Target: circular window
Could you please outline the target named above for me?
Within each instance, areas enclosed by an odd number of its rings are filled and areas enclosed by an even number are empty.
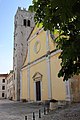
[[[36,54],[40,51],[41,45],[39,40],[37,40],[34,45],[34,51]]]

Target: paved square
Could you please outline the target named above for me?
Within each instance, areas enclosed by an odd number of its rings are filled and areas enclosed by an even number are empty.
[[[37,115],[35,116],[39,117],[37,116],[38,114],[39,109],[42,109],[43,108],[42,105],[38,105],[30,103],[25,103],[21,102],[11,101],[4,99],[6,100],[0,100],[0,120],[25,120],[25,116],[28,115],[28,119],[31,120],[32,120],[32,116],[33,114],[31,113],[35,112]]]

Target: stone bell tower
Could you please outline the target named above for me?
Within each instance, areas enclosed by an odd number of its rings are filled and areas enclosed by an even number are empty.
[[[27,52],[27,42],[30,35],[35,25],[34,20],[34,13],[32,13],[29,11],[28,11],[25,9],[23,8],[22,10],[19,6],[15,16],[14,21],[14,43],[13,58],[13,66],[14,74],[15,90],[15,100],[20,100],[20,85],[21,87],[20,82],[20,71],[26,56]]]

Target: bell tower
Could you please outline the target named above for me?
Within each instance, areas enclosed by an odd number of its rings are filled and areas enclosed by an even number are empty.
[[[20,100],[20,85],[21,87],[20,82],[20,71],[26,56],[27,52],[27,42],[30,35],[35,25],[34,20],[34,13],[30,13],[32,12],[26,10],[25,8],[21,9],[19,6],[18,9],[14,18],[14,43],[13,58],[13,66],[14,74],[15,90],[15,100]]]

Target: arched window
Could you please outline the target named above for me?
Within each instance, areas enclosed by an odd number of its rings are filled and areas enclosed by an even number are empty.
[[[28,22],[27,26],[31,27],[30,26],[30,20],[28,20]]]
[[[23,20],[23,24],[26,28],[26,19]]]

